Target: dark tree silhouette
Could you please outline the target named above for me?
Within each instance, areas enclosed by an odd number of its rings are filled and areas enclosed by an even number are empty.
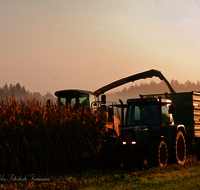
[[[119,99],[122,99],[125,103],[127,99],[132,98],[139,98],[139,95],[142,94],[158,94],[162,93],[169,92],[169,90],[166,84],[162,81],[160,83],[156,83],[152,81],[148,84],[146,83],[142,83],[139,85],[132,85],[128,88],[129,89],[125,88],[121,91],[119,91],[112,93],[107,92],[107,100],[111,100],[117,102],[119,102]],[[200,83],[198,80],[196,84],[195,83],[188,80],[183,84],[178,82],[177,80],[172,80],[170,83],[173,88],[174,88],[176,92],[198,91],[200,92]]]
[[[152,81],[148,84],[146,83],[142,83],[139,85],[132,85],[128,88],[129,89],[125,88],[121,91],[114,92],[112,93],[106,93],[107,95],[107,100],[116,101],[114,102],[119,102],[119,99],[122,99],[125,103],[128,98],[139,98],[140,93],[141,94],[158,94],[168,92],[169,90],[166,84],[162,81],[158,83]],[[10,97],[14,97],[14,96],[18,99],[22,99],[26,98],[29,99],[33,98],[34,99],[38,99],[43,102],[47,101],[49,99],[56,101],[56,99],[54,95],[49,92],[42,96],[39,92],[30,92],[26,90],[24,86],[22,86],[18,83],[15,85],[9,84],[9,88],[7,84],[0,88],[0,98]],[[188,80],[183,84],[178,82],[177,80],[171,80],[170,85],[174,88],[176,92],[199,91],[200,93],[200,83],[198,80],[196,84],[195,83]]]
[[[10,83],[9,88],[7,84],[0,88],[0,99],[3,98],[13,98],[15,97],[17,99],[31,99],[31,98],[39,100],[45,103],[48,99],[52,99],[50,100],[55,101],[56,99],[54,95],[53,95],[49,92],[43,96],[38,92],[35,92],[31,93],[25,89],[25,87],[20,85],[18,82],[16,85],[11,84]]]

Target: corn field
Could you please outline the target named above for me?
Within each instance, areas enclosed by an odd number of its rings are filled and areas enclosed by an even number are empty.
[[[58,109],[52,103],[49,107],[36,100],[24,100],[16,101],[14,97],[13,99],[2,99],[0,102],[0,173],[8,174],[12,173],[16,174],[41,173],[49,174],[59,172],[71,172],[75,170],[82,170],[95,164],[98,159],[101,145],[101,139],[105,132],[104,117],[105,117],[103,113],[96,115],[90,112],[76,110],[72,112],[66,108]]]

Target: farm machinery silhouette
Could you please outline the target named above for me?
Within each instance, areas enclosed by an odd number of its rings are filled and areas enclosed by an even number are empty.
[[[101,108],[105,111],[107,116],[106,123],[107,132],[102,143],[102,155],[106,155],[110,157],[111,160],[118,158],[124,161],[129,160],[133,161],[134,160],[141,162],[146,158],[151,166],[163,166],[169,163],[177,163],[183,165],[186,160],[186,153],[195,153],[200,160],[200,93],[196,92],[184,92],[176,93],[174,89],[160,71],[152,69],[148,71],[143,72],[115,81],[94,91],[74,90],[75,89],[56,91],[55,94],[58,99],[58,104],[64,106],[72,108],[75,104],[76,98],[87,109],[96,112]],[[142,79],[150,78],[157,77],[164,81],[168,87],[170,92],[161,94],[154,94],[140,95],[140,98],[128,99],[125,105],[120,99],[118,104],[114,102],[107,102],[104,93],[112,89],[127,83]],[[98,99],[101,95],[101,101]]]

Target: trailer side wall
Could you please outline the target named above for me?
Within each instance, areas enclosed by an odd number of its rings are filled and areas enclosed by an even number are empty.
[[[170,93],[160,94],[156,94],[142,95],[140,96],[144,98],[153,97],[160,97],[158,96],[172,100],[172,102],[175,107],[175,111],[173,115],[175,124],[181,124],[185,125],[186,129],[187,137],[200,137],[200,93],[199,93],[192,91],[190,92]]]

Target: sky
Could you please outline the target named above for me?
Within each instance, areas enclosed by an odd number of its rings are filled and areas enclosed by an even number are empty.
[[[196,0],[0,0],[0,86],[19,83],[31,92],[39,92],[43,95],[49,92],[53,93],[58,90],[69,89],[79,89],[93,91],[105,85],[122,78],[151,69],[155,69],[160,70],[169,81],[173,79],[183,83],[189,80],[196,83],[200,78],[200,1]],[[149,83],[153,79],[147,79],[125,85],[114,90],[119,90],[132,84]],[[154,78],[154,82],[160,82],[158,78]]]

